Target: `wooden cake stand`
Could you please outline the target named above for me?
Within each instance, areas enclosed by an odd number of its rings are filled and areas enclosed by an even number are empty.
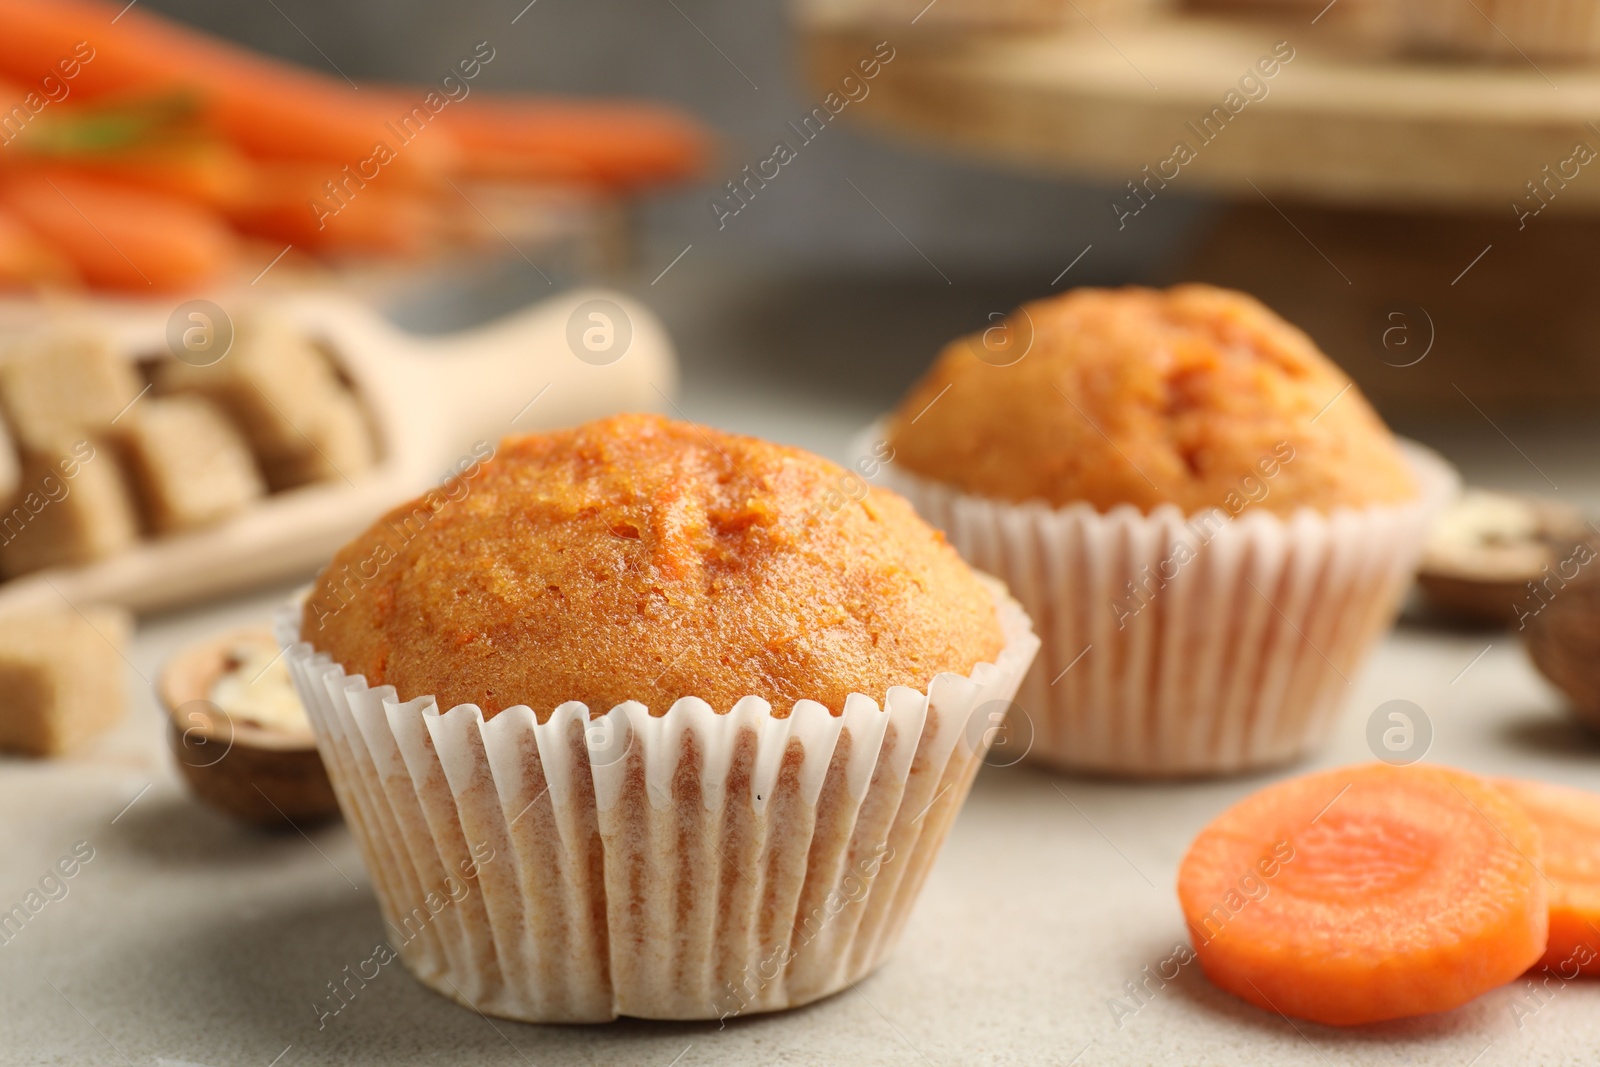
[[[994,163],[1105,183],[1107,242],[1126,228],[1161,225],[1162,201],[1199,193],[1225,194],[1235,204],[1170,278],[1198,278],[1249,290],[1310,331],[1383,406],[1455,414],[1475,404],[1487,412],[1538,412],[1600,400],[1600,362],[1591,356],[1600,327],[1600,68],[1527,61],[1493,64],[1411,57],[1355,41],[1336,17],[1167,13],[1136,20],[1086,19],[1055,28],[988,32],[931,27],[876,17],[858,0],[809,5],[800,16],[804,68],[819,100],[883,40],[896,50],[862,99],[840,115],[860,126]]]

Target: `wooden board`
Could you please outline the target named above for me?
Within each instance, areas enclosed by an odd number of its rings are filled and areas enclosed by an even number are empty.
[[[1446,207],[1513,214],[1511,204],[1530,194],[1525,184],[1571,158],[1577,141],[1600,148],[1600,66],[1485,64],[1401,58],[1358,48],[1328,20],[1313,25],[1308,14],[1286,19],[1175,13],[1143,20],[1007,33],[958,33],[845,17],[849,4],[832,3],[801,18],[805,70],[818,101],[885,39],[897,55],[871,83],[869,97],[843,110],[847,120],[1003,163],[1124,184],[1171,158],[1180,139],[1192,145],[1196,157],[1168,184],[1177,189],[1223,191],[1254,198],[1258,192],[1344,205]],[[1241,108],[1208,143],[1194,129],[1278,42],[1289,42],[1295,57],[1266,83],[1268,95]],[[1600,210],[1600,167],[1577,167],[1577,176],[1553,192],[1566,207]]]
[[[1593,339],[1600,330],[1600,218],[1544,219],[1519,234],[1509,217],[1291,206],[1292,223],[1258,198],[1238,201],[1196,238],[1189,254],[1150,280],[1162,282],[1205,281],[1249,292],[1309,333],[1321,348],[1344,368],[1385,416],[1393,420],[1465,421],[1503,444],[1490,422],[1559,419],[1590,420],[1600,403],[1600,366]],[[1551,488],[1530,470],[1542,492]]]

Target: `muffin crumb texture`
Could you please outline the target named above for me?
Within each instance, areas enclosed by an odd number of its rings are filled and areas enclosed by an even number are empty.
[[[564,431],[506,438],[494,456],[439,489],[390,512],[338,553],[305,602],[302,637],[374,686],[393,684],[402,700],[433,694],[442,708],[475,703],[488,715],[526,703],[542,722],[561,702],[583,701],[594,715],[633,699],[661,715],[681,696],[698,696],[723,713],[748,694],[762,697],[782,716],[800,699],[816,700],[838,714],[851,692],[882,700],[891,685],[924,690],[938,672],[968,673],[978,662],[992,662],[1005,644],[991,593],[946,542],[898,496],[875,488],[834,511],[829,491],[851,484],[844,470],[807,452],[655,416],[621,415]]]
[[[1082,289],[1026,305],[1010,316],[1005,327],[953,341],[895,414],[890,431],[898,465],[976,495],[1017,502],[1039,499],[1057,508],[1081,501],[1102,511],[1125,503],[1146,512],[1170,502],[1189,514],[1217,506],[1235,514],[1254,506],[1285,516],[1304,506],[1317,510],[1396,503],[1416,497],[1417,487],[1394,438],[1359,391],[1305,334],[1245,294],[1202,285],[1165,289]]]

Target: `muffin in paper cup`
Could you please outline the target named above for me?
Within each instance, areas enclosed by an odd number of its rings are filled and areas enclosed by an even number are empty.
[[[975,567],[1001,576],[1036,623],[1043,647],[1018,694],[1014,716],[1025,715],[1031,731],[1030,759],[1063,769],[1132,776],[1191,776],[1239,772],[1288,762],[1323,743],[1366,653],[1394,621],[1433,519],[1455,493],[1456,475],[1433,452],[1408,442],[1404,448],[1424,492],[1411,504],[1320,513],[1305,509],[1286,519],[1261,511],[1230,518],[1223,508],[1188,516],[1170,505],[1147,514],[1126,505],[1103,513],[1083,504],[1060,508],[992,502],[885,465],[879,482],[907,497]],[[879,430],[862,443],[861,455],[883,438]]]
[[[666,704],[620,700],[603,713],[580,699],[554,700],[551,676],[569,670],[596,672],[594,694],[616,681],[611,638],[596,629],[571,657],[550,657],[529,672],[522,649],[489,682],[509,685],[490,710],[433,693],[402,700],[394,685],[372,685],[355,667],[407,678],[398,643],[367,660],[365,611],[387,620],[417,609],[407,577],[354,590],[335,638],[314,600],[282,610],[276,630],[349,826],[359,842],[394,947],[409,970],[428,986],[482,1013],[533,1022],[595,1022],[616,1018],[717,1019],[796,1006],[834,993],[873,971],[891,951],[992,737],[1039,645],[1027,616],[996,581],[975,575],[903,503],[883,493],[869,501],[886,524],[915,523],[940,566],[958,567],[992,611],[998,651],[964,672],[937,671],[919,688],[903,685],[838,698],[819,675],[818,697],[778,706],[758,696],[728,699],[744,682],[736,660],[720,676],[701,664],[692,669],[704,688]],[[642,469],[628,441],[647,438],[651,449],[679,448],[702,428],[627,417],[565,432],[559,463],[542,444],[502,443],[502,452],[523,449],[478,488],[494,521],[549,504],[550,484]],[[748,440],[709,432],[697,457],[758,487],[737,489],[738,501],[772,501],[779,510],[812,494],[772,490],[768,476],[837,478],[838,468],[793,450],[756,451]],[[435,549],[396,556],[393,572],[429,573],[451,565],[440,545],[477,545],[464,496],[437,510],[417,538]],[[650,550],[665,488],[658,484],[635,505],[600,508],[575,523],[637,524],[617,535],[623,554]],[[451,646],[459,597],[428,601],[426,631]],[[563,559],[541,561],[569,604],[611,586],[580,589]],[[674,684],[652,660],[636,688],[654,698]],[[516,463],[535,464],[534,489],[507,487]],[[437,668],[459,696],[466,656]],[[449,590],[482,564],[474,557],[437,588]],[[602,567],[613,546],[597,545],[581,567]],[[674,511],[663,527],[678,537],[685,515]],[[318,647],[343,641],[346,663]],[[318,582],[336,582],[346,552]]]
[[[948,461],[967,477],[961,486],[907,465],[907,437],[886,420],[869,429],[853,446],[859,472],[905,496],[973,566],[1001,578],[1034,621],[1042,651],[1019,691],[1012,729],[1032,732],[1028,758],[1062,769],[1135,777],[1198,776],[1240,772],[1289,762],[1325,740],[1366,652],[1393,622],[1435,515],[1456,495],[1457,478],[1445,462],[1421,446],[1395,443],[1351,386],[1299,332],[1240,295],[1191,285],[1167,292],[1085,290],[1028,306],[1031,348],[981,352],[975,362],[957,341],[899,411],[902,419],[923,419],[923,441],[940,450],[980,444]],[[1219,469],[1208,485],[1182,473],[1209,462]],[[1240,369],[1214,350],[1224,344],[1243,351]],[[1197,459],[1180,448],[1198,432],[1205,451]],[[1223,492],[1243,456],[1241,493]],[[1064,502],[1027,491],[1064,485]],[[995,377],[1018,372],[1032,359],[1036,380]],[[1038,448],[1030,453],[1007,434],[1031,435]],[[1307,395],[1334,399],[1296,413]],[[1280,495],[1277,512],[1258,503]],[[1389,497],[1363,504],[1363,492]]]

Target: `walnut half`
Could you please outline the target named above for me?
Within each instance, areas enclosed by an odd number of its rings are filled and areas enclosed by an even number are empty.
[[[1577,546],[1591,533],[1581,513],[1556,501],[1470,489],[1438,519],[1425,548],[1417,580],[1427,602],[1440,613],[1465,623],[1521,627],[1584,568],[1573,556]]]
[[[1600,731],[1600,543],[1590,542],[1581,547],[1587,561],[1576,577],[1554,592],[1538,611],[1525,619],[1524,639],[1532,661],[1545,677],[1568,697],[1573,715],[1590,727]]]

